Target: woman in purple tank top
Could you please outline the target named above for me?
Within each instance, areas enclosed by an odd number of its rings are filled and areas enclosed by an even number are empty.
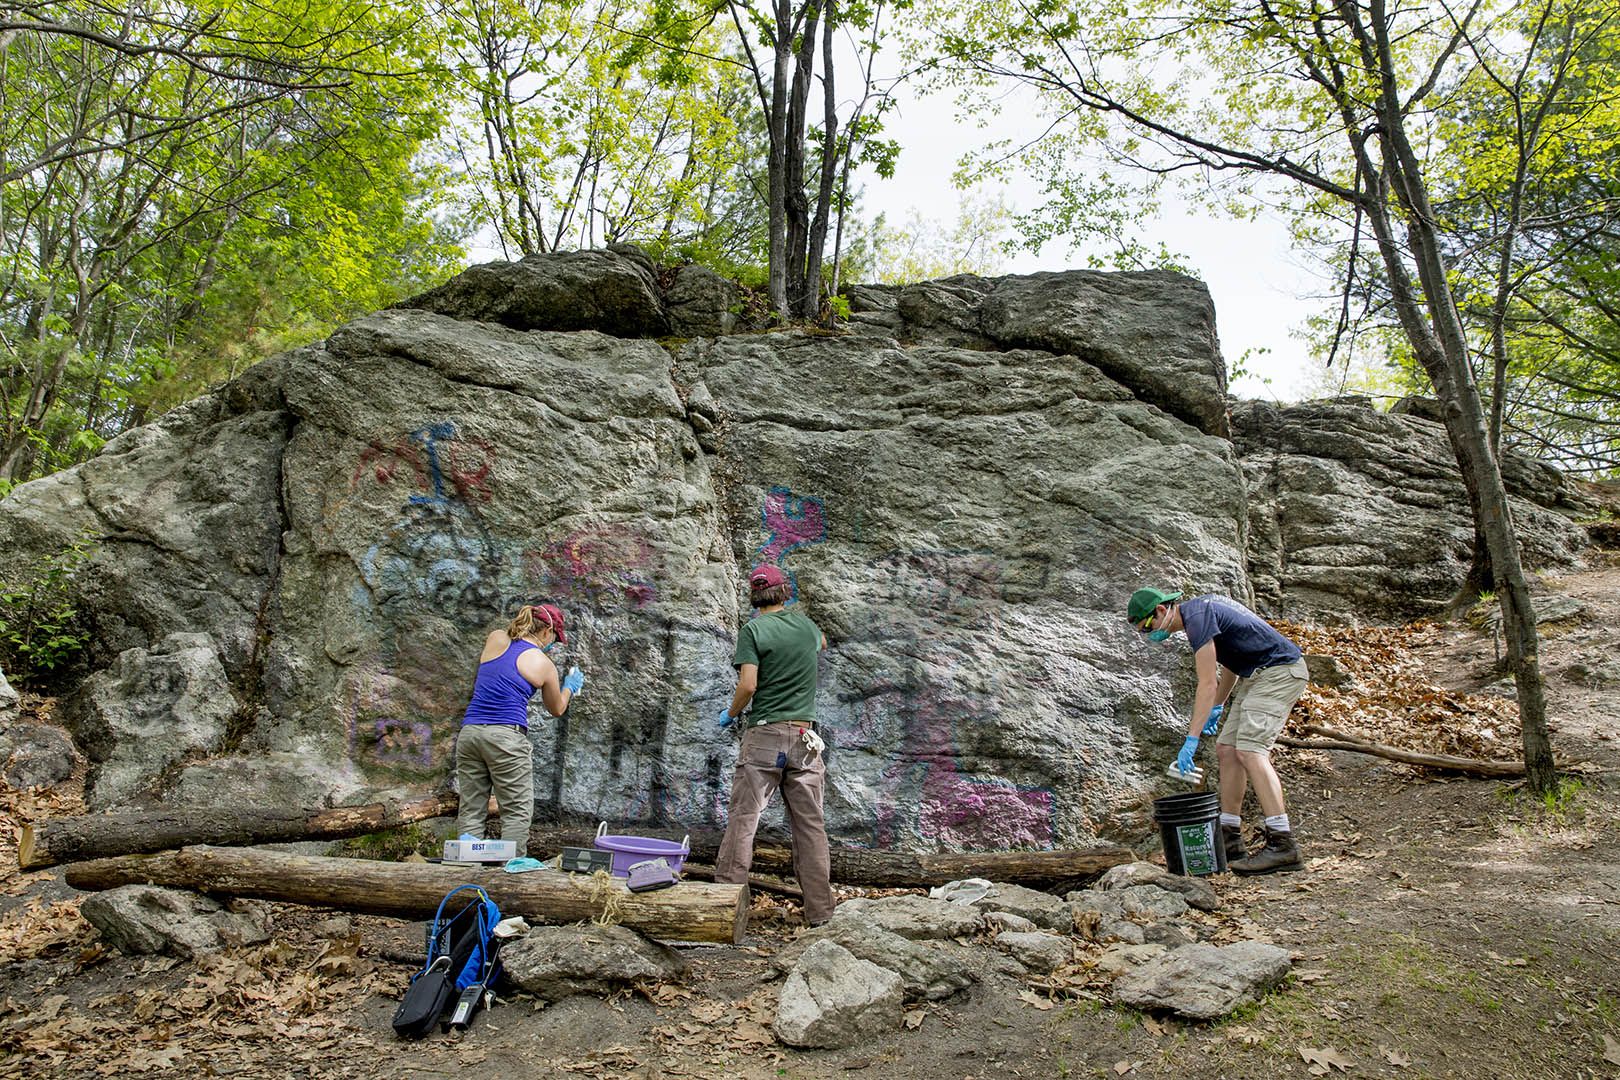
[[[494,794],[501,817],[501,840],[515,842],[517,857],[524,857],[534,807],[532,751],[528,735],[528,701],[538,691],[548,713],[560,717],[583,686],[584,676],[576,666],[562,678],[546,652],[555,643],[567,644],[563,611],[552,604],[525,605],[504,630],[491,631],[483,648],[474,689],[457,738],[455,761],[459,807],[456,824],[457,835],[485,839],[489,797]]]

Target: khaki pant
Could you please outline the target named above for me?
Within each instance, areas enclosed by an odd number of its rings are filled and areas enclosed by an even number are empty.
[[[1282,731],[1292,707],[1303,694],[1308,684],[1309,674],[1307,664],[1302,659],[1290,665],[1278,665],[1256,671],[1252,676],[1238,680],[1223,718],[1216,744],[1234,745],[1240,751],[1269,751]]]
[[[716,863],[715,881],[745,884],[752,862],[754,838],[761,814],[774,791],[781,790],[792,835],[794,873],[803,895],[805,921],[815,924],[832,917],[834,901],[830,884],[830,864],[823,812],[825,769],[819,754],[811,752],[801,740],[806,724],[787,722],[749,728],[743,736],[732,784],[727,826]]]
[[[457,835],[470,835],[484,840],[488,816],[488,799],[493,791],[502,819],[500,841],[515,841],[517,857],[526,856],[527,842],[534,811],[533,776],[533,752],[527,731],[512,725],[462,725],[458,734],[455,755],[459,807],[456,822]]]

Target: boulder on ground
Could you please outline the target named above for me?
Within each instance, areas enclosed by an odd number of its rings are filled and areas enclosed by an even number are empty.
[[[81,913],[118,950],[130,955],[164,953],[189,959],[230,946],[262,943],[270,938],[265,908],[251,901],[236,901],[229,908],[207,896],[185,890],[145,885],[128,885],[90,895],[81,905]]]
[[[4,671],[0,669],[0,725],[9,726],[16,718],[19,712],[19,695],[6,678]]]
[[[1188,945],[1123,974],[1114,985],[1115,999],[1122,1004],[1145,1010],[1166,1010],[1190,1019],[1204,1021],[1222,1017],[1247,1002],[1256,1000],[1286,977],[1291,965],[1290,953],[1280,947],[1256,941],[1244,941],[1224,946]]]
[[[1140,945],[1144,940],[1143,927],[1128,916],[1117,893],[1092,890],[1085,890],[1068,894],[1074,925],[1074,933],[1088,940],[1103,943],[1115,941]]]
[[[1354,684],[1355,679],[1336,657],[1324,654],[1305,654],[1310,684],[1334,689],[1345,688]]]
[[[39,724],[17,723],[4,719],[4,704],[0,702],[0,775],[12,788],[23,789],[54,786],[72,776],[80,757],[69,736],[57,727]]]
[[[1174,922],[1160,922],[1151,924],[1144,928],[1143,933],[1145,943],[1162,945],[1171,949],[1194,943],[1197,939],[1195,935]]]
[[[833,922],[848,918],[859,917],[900,936],[915,940],[937,940],[968,936],[977,931],[982,913],[978,908],[912,894],[878,898],[858,898],[845,901],[834,910]]]
[[[1040,931],[1030,932],[1004,931],[996,936],[995,942],[997,946],[1006,950],[1030,971],[1042,974],[1048,973],[1073,959],[1073,946],[1068,938]]]
[[[852,914],[805,932],[771,959],[772,968],[784,973],[796,966],[803,953],[818,941],[830,941],[841,946],[853,955],[899,975],[906,1001],[943,999],[972,984],[977,978],[971,959],[974,951],[950,942],[915,941],[885,929],[872,921]]]
[[[1007,912],[1029,920],[1039,927],[1067,934],[1073,929],[1073,915],[1068,905],[1060,898],[1051,894],[1017,885],[997,882],[986,896],[973,902],[973,906],[985,912]]]
[[[1150,885],[1180,895],[1188,906],[1205,911],[1218,911],[1221,903],[1212,885],[1205,878],[1172,874],[1165,868],[1152,863],[1138,861],[1110,868],[1097,882],[1094,890],[1111,891],[1142,885]],[[1069,893],[1065,899],[1075,900],[1077,893]]]
[[[846,1048],[898,1029],[904,1012],[901,976],[857,957],[832,941],[821,940],[806,949],[783,985],[773,1029],[782,1043],[799,1048]]]
[[[635,984],[679,979],[687,972],[687,961],[672,949],[625,927],[589,924],[537,927],[501,948],[501,960],[508,980],[547,1003],[576,994],[610,994]]]
[[[1189,905],[1180,894],[1154,884],[1130,886],[1114,891],[1122,909],[1127,916],[1137,917],[1146,922],[1182,917],[1189,911]]]

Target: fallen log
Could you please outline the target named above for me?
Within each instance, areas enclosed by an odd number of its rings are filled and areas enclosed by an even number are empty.
[[[457,812],[457,797],[443,793],[416,800],[320,809],[189,808],[63,818],[24,825],[17,853],[21,870],[32,870],[69,862],[166,851],[189,846],[231,846],[353,837]],[[1127,848],[1103,845],[1087,849],[1038,851],[914,854],[844,847],[830,849],[833,882],[872,887],[924,887],[972,876],[1036,887],[1084,881],[1135,857]],[[552,854],[564,846],[592,846],[595,829],[541,824],[531,831],[530,850]],[[792,875],[791,847],[764,838],[755,846],[754,869],[773,874]],[[691,860],[713,864],[723,834],[708,828],[691,833]],[[625,826],[624,831],[677,841],[687,834],[682,830]]]
[[[188,808],[63,818],[23,825],[17,852],[22,871],[96,858],[163,851],[191,845],[225,846],[348,838],[455,813],[458,802],[455,794],[443,793],[406,802],[388,802],[323,809]]]
[[[1277,741],[1281,745],[1295,748],[1346,751],[1366,754],[1407,764],[1492,778],[1517,778],[1526,775],[1523,762],[1491,761],[1409,751],[1369,741],[1356,736],[1315,725],[1304,727],[1305,733],[1316,738],[1279,737]]]
[[[1034,887],[1066,884],[1096,877],[1113,866],[1136,860],[1133,851],[1112,844],[1083,849],[1032,851],[934,853],[919,854],[844,847],[830,848],[831,879],[834,883],[870,887],[899,888],[934,886],[969,877]],[[529,851],[552,853],[565,846],[590,846],[595,837],[595,829],[540,824],[530,830]],[[752,869],[785,876],[793,873],[791,848],[772,842],[760,842],[755,845]],[[720,833],[710,830],[690,834],[691,850],[688,859],[712,864],[718,852]],[[686,834],[679,830],[626,826],[620,831],[679,842]]]
[[[762,892],[802,901],[803,895],[801,888],[771,878],[749,875],[747,883],[751,892]],[[682,865],[681,875],[683,879],[710,882],[716,881],[714,868],[686,862]]]
[[[473,883],[483,886],[505,915],[521,915],[533,923],[563,924],[592,919],[619,924],[656,939],[740,944],[746,929],[750,895],[746,886],[689,882],[651,892],[631,893],[621,879],[541,870],[509,875],[499,869],[425,863],[406,863],[296,855],[259,849],[196,846],[154,854],[131,855],[73,864],[63,872],[67,884],[80,890],[103,890],[130,884],[153,884],[229,896],[248,897],[410,919],[431,918],[445,894],[457,885]]]

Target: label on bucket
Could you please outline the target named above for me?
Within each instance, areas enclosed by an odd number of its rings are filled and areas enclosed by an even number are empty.
[[[1177,826],[1176,833],[1182,859],[1184,873],[1191,876],[1202,876],[1216,873],[1218,869],[1215,828],[1209,823]]]

